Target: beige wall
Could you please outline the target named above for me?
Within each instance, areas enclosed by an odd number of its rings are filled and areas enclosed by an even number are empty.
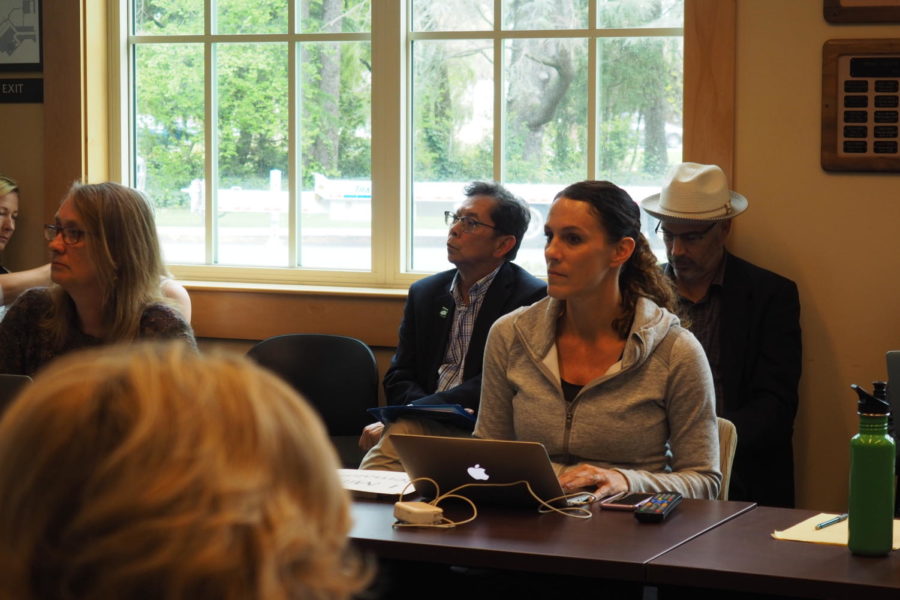
[[[43,223],[44,192],[43,187],[44,166],[43,153],[43,104],[2,104],[0,108],[0,118],[4,142],[0,147],[0,174],[14,178],[20,186],[20,218],[17,224],[17,231],[2,257],[2,264],[13,271],[38,266],[45,257],[45,244],[41,235],[40,227]],[[17,74],[0,72],[0,77],[16,78]]]
[[[830,26],[822,19],[822,0],[738,0],[734,187],[749,197],[751,209],[737,220],[732,248],[742,256],[793,278],[800,286],[804,349],[804,372],[801,384],[801,406],[795,438],[800,506],[839,511],[846,503],[847,445],[855,426],[855,411],[849,383],[866,383],[885,376],[884,351],[900,347],[900,277],[900,254],[895,230],[900,216],[897,175],[829,174],[819,168],[821,43],[830,38],[900,37],[900,26]],[[18,178],[25,189],[22,224],[3,262],[18,269],[38,265],[45,256],[39,225],[54,212],[60,194],[83,166],[68,153],[81,142],[76,135],[57,140],[58,123],[44,125],[44,113],[50,102],[63,107],[79,102],[78,90],[70,90],[78,67],[79,39],[70,37],[72,21],[46,14],[45,85],[52,96],[42,105],[0,105],[6,143],[0,146],[0,172]],[[396,326],[371,328],[372,313],[363,308],[357,323],[331,323],[336,333],[358,326],[360,337],[375,347],[382,373],[391,354],[385,336],[393,335]],[[308,307],[294,311],[320,331],[323,325],[318,318],[334,301],[306,296],[296,301]],[[398,323],[403,298],[393,298],[378,309],[377,319]],[[218,347],[243,352],[252,341],[203,340],[203,348]],[[195,311],[207,312],[209,302],[199,291]],[[216,328],[229,321],[226,313]],[[0,72],[0,78],[17,76]]]
[[[740,255],[796,280],[800,290],[804,353],[796,440],[799,505],[837,511],[846,507],[849,440],[856,427],[854,396],[848,386],[852,383],[866,384],[886,376],[885,350],[900,348],[900,240],[900,179],[897,174],[839,174],[824,172],[820,166],[821,48],[827,39],[900,37],[900,26],[831,26],[823,19],[821,0],[740,0],[738,4],[735,170],[734,186],[749,198],[751,209],[737,220],[732,248]]]

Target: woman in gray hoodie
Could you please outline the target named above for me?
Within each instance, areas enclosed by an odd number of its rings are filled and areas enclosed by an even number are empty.
[[[640,227],[640,208],[624,190],[606,181],[584,181],[567,187],[555,197],[545,226],[548,298],[499,318],[490,331],[485,354],[480,409],[474,435],[484,438],[529,440],[543,443],[557,466],[561,483],[566,490],[588,488],[603,496],[622,491],[678,491],[686,497],[715,499],[721,482],[712,376],[701,345],[673,313],[676,300],[671,286],[660,270]]]

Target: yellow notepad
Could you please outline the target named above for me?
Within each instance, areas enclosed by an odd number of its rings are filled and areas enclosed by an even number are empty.
[[[837,516],[837,514],[821,513],[782,531],[774,531],[771,535],[776,539],[836,545],[847,545],[848,537],[848,519],[821,529],[816,529],[815,526]],[[900,549],[900,520],[894,519],[893,524],[893,549]]]

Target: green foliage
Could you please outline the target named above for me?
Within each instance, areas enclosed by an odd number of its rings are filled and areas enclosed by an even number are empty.
[[[186,45],[161,44],[136,48],[135,58],[137,79],[136,112],[138,116],[135,126],[139,179],[145,178],[145,189],[159,206],[179,205],[187,198],[179,189],[188,185],[192,179],[202,177],[204,160],[203,95],[202,81],[203,65],[202,45]]]
[[[216,47],[217,78],[219,94],[218,120],[219,166],[222,185],[245,185],[245,181],[257,177],[267,180],[270,169],[287,170],[288,113],[287,104],[287,45],[282,43],[260,43],[256,44],[221,44]]]
[[[683,0],[602,0],[599,5],[598,20],[599,25],[606,28],[655,27],[681,26],[683,22],[684,4]]]
[[[300,13],[301,31],[306,32],[321,32],[325,31],[338,32],[363,32],[371,30],[371,0],[318,0],[300,0]]]
[[[507,108],[504,179],[519,182],[559,182],[583,179],[586,171],[587,61],[586,41],[582,40],[512,40],[507,43],[505,71],[508,82],[506,104]]]
[[[133,0],[135,31],[142,34],[159,35],[198,34],[203,32],[203,0]]]
[[[682,57],[680,38],[619,38],[600,41],[598,48],[601,88],[599,107],[599,164],[604,177],[617,181],[636,183],[655,180],[666,169],[668,160],[665,141],[664,123],[681,123],[682,89],[681,81]]]
[[[598,44],[597,158],[601,176],[624,183],[657,176],[668,164],[664,125],[681,123],[681,38],[612,37],[598,40],[532,39],[520,38],[504,42],[503,179],[521,182],[575,181],[587,172],[588,44]],[[431,40],[413,43],[413,175],[416,180],[459,181],[492,177],[494,149],[492,87],[494,75],[492,42]],[[289,125],[288,41],[252,42],[225,39],[211,47],[217,112],[213,120],[219,186],[267,187],[270,169],[290,173],[289,148],[295,134]],[[137,149],[139,181],[160,206],[184,206],[191,181],[204,178],[205,148],[204,44],[138,44],[134,55],[136,84],[134,133]],[[335,178],[369,178],[371,170],[371,45],[367,42],[316,42],[301,42],[297,47],[297,159],[303,188],[310,189],[314,172]],[[203,0],[134,0],[138,31],[155,35],[202,33]],[[366,31],[370,26],[370,0],[300,0],[297,17],[303,31]],[[286,0],[219,0],[219,32],[285,31]],[[584,15],[585,0],[518,0],[504,4],[504,26],[562,28],[574,26]],[[609,0],[601,3],[600,21],[609,26],[640,26],[679,21],[683,3],[673,0]],[[490,16],[484,0],[449,0],[445,2],[417,2],[416,20],[434,30],[458,30],[472,13],[472,28]]]
[[[304,188],[311,187],[314,172],[331,177],[354,178],[368,178],[371,172],[370,119],[371,46],[367,43],[325,43],[302,44],[301,85],[303,101],[300,138]]]
[[[598,69],[597,136],[599,176],[628,184],[655,180],[669,166],[664,126],[681,124],[681,38],[617,37],[596,40],[516,38],[504,42],[504,68],[503,180],[517,182],[570,182],[587,176],[588,43],[597,44]],[[414,43],[413,105],[414,173],[415,180],[467,180],[491,171],[490,159],[492,142],[487,135],[475,145],[461,143],[460,127],[472,119],[472,101],[482,81],[493,82],[492,51],[478,49],[480,42],[418,42]],[[586,3],[582,0],[511,0],[504,4],[504,29],[583,27]],[[601,3],[600,21],[611,27],[669,26],[682,23],[683,3],[678,0],[608,0]],[[435,31],[459,29],[462,9],[454,6],[465,1],[448,2],[417,2],[416,23]],[[475,55],[484,55],[486,65],[476,64]]]
[[[490,62],[485,58],[489,45],[483,43],[428,41],[413,44],[413,106],[413,160],[414,178],[419,181],[461,181],[478,178],[491,178],[492,146],[490,133],[474,142],[461,139],[461,128],[476,117],[475,112],[490,102],[490,98],[475,95],[474,86],[491,71]]]
[[[288,153],[291,136],[288,103],[288,42],[249,42],[223,40],[211,46],[217,111],[212,124],[218,152],[216,158],[221,187],[267,188],[270,170],[290,171]],[[136,102],[135,132],[138,180],[158,206],[185,206],[189,198],[182,190],[204,177],[205,151],[204,45],[200,44],[152,44],[139,44],[135,50]],[[310,188],[314,171],[331,176],[365,178],[371,175],[370,123],[371,51],[369,42],[320,43],[298,45],[298,97],[303,99],[298,113],[301,174],[304,185]],[[285,33],[287,3],[283,0],[219,0],[217,17],[219,33]],[[135,0],[137,30],[157,35],[202,33],[203,0]],[[302,0],[301,19],[310,31],[366,31],[370,23],[369,0]]]
[[[250,3],[245,0],[216,0],[215,4],[217,8],[216,22],[218,33],[235,34],[286,33],[288,22],[288,3],[284,0],[256,0]]]

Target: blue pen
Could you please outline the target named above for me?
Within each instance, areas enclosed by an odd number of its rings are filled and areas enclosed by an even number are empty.
[[[814,529],[818,530],[829,526],[843,521],[848,518],[848,514],[844,513],[816,525]]]

